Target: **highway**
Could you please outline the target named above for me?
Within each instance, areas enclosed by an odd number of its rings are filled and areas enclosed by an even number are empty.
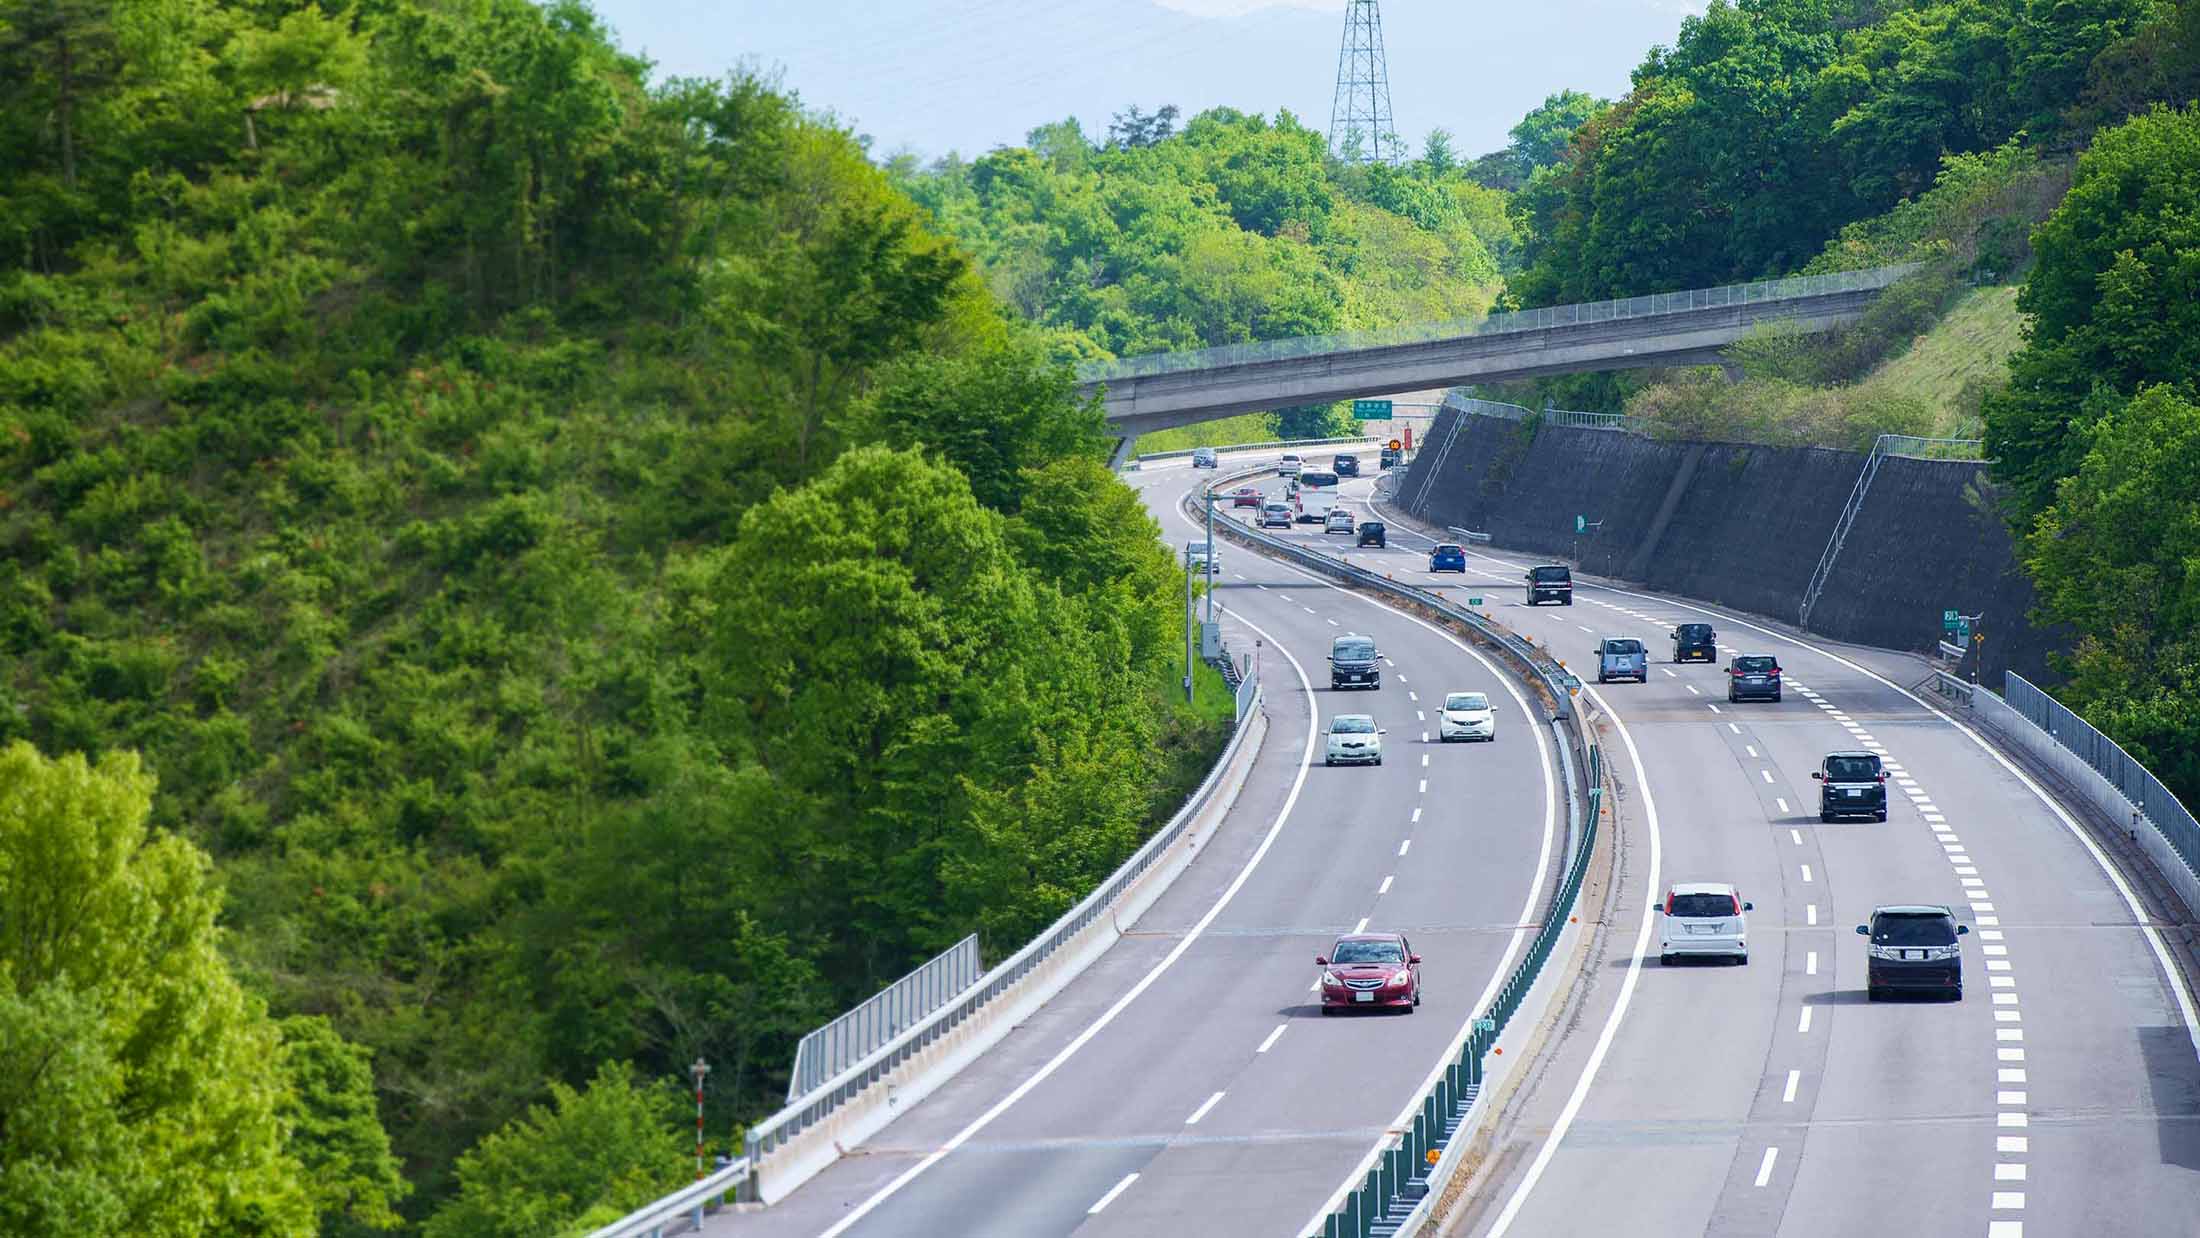
[[[1272,729],[1242,795],[1211,843],[1127,937],[995,1051],[770,1210],[717,1216],[704,1231],[764,1235],[1143,1235],[1180,1230],[1195,1215],[1204,1234],[1266,1238],[1300,1232],[1429,1082],[1435,1068],[1523,947],[1560,865],[1565,804],[1550,734],[1508,678],[1448,634],[1275,562],[1226,546],[1217,593],[1232,650],[1258,650]],[[1311,985],[1336,934],[1362,930],[1404,932],[1423,959],[1424,1004],[1414,1013],[1322,1018]],[[1323,767],[1317,730],[1338,712],[1371,713],[1387,731],[1383,766]],[[1499,707],[1499,738],[1490,744],[1438,744],[1430,717],[1447,691],[1486,691]],[[1380,691],[1331,691],[1325,661],[1332,638],[1347,631],[1373,635],[1386,662]],[[1130,475],[1176,548],[1194,534],[1178,503],[1204,475],[1180,467]]]
[[[1605,742],[1620,783],[1624,839],[1615,950],[1592,964],[1587,1024],[1566,1040],[1514,1131],[1510,1167],[1477,1196],[1452,1232],[1485,1235],[1848,1235],[1885,1232],[1955,1235],[2200,1234],[2200,1038],[2189,999],[2130,891],[2064,813],[2006,761],[1904,687],[1920,675],[1915,660],[1827,643],[1690,603],[1577,581],[1575,606],[1527,608],[1521,579],[1532,558],[1470,550],[1467,576],[1427,574],[1428,539],[1393,523],[1389,550],[1336,551],[1453,596],[1481,595],[1495,617],[1589,668],[1595,637],[1636,636],[1653,651],[1650,682],[1584,686],[1615,720]],[[1865,943],[1853,932],[1876,904],[1948,903],[1964,924],[1965,995],[1959,1002],[1865,1001]],[[1659,965],[1651,893],[1685,880],[1733,881],[1753,903],[1749,965]],[[1811,773],[1828,750],[1879,751],[1894,776],[1890,821],[1820,823]],[[1722,666],[1664,664],[1675,622],[1714,622],[1723,653],[1776,653],[1788,677],[1783,702],[1728,704]]]

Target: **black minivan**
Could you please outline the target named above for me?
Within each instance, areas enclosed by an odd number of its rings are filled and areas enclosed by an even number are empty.
[[[1375,640],[1370,636],[1348,633],[1334,638],[1330,658],[1332,689],[1354,686],[1379,690],[1381,677]]]
[[[1881,823],[1888,819],[1887,777],[1879,757],[1872,752],[1850,751],[1827,754],[1812,778],[1820,784],[1820,816],[1822,822],[1829,823],[1842,816],[1870,816]]]
[[[1952,909],[1945,905],[1891,905],[1875,908],[1870,924],[1856,926],[1857,933],[1868,937],[1867,996],[1873,1002],[1896,990],[1937,993],[1959,1000],[1962,995],[1962,968],[1959,936],[1969,932],[1969,926],[1957,923]]]
[[[1546,564],[1533,567],[1526,574],[1526,601],[1531,607],[1551,600],[1570,607],[1572,601],[1572,585],[1569,567],[1558,564]]]
[[[1715,634],[1712,624],[1697,622],[1681,624],[1672,629],[1673,647],[1672,662],[1679,663],[1692,661],[1715,662],[1717,650]]]

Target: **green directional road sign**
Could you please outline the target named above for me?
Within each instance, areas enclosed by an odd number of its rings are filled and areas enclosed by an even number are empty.
[[[1585,532],[1587,524],[1585,516],[1577,514],[1575,525],[1577,534]]]
[[[1943,627],[1944,633],[1955,633],[1961,624],[1961,617],[1959,611],[1952,609],[1944,609],[1943,614]]]
[[[1374,419],[1388,420],[1393,418],[1393,401],[1386,399],[1355,399],[1352,403],[1352,411],[1355,419],[1367,420]]]

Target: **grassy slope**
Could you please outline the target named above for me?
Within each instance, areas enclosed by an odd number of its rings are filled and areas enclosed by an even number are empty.
[[[1884,362],[1858,385],[1863,391],[1907,395],[1927,401],[1936,411],[1935,434],[1953,437],[1974,437],[1979,429],[1962,393],[1972,383],[1998,384],[2005,378],[2007,358],[2021,345],[2021,316],[2016,307],[2016,285],[1980,287],[1966,294],[1940,322],[1901,353]]]

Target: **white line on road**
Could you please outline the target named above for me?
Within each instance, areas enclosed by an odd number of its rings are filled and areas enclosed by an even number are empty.
[[[1380,884],[1378,891],[1378,896],[1386,895],[1390,890],[1394,880],[1394,874],[1392,875],[1387,875]]]
[[[1692,695],[1701,695],[1700,690],[1696,688],[1693,684],[1683,684]]]
[[[1413,811],[1411,820],[1414,824],[1419,822],[1423,811],[1421,807],[1416,807]]]
[[[1811,904],[1806,906],[1807,918],[1807,924],[1815,926],[1818,921],[1818,914],[1816,904]]]
[[[1816,975],[1818,968],[1818,956],[1816,951],[1808,951],[1806,955],[1806,975]]]
[[[1760,770],[1761,777],[1765,783],[1769,785],[1773,783],[1773,778],[1769,770]]]
[[[1426,716],[1425,711],[1417,710],[1416,713],[1417,717],[1417,721],[1424,722],[1426,721]],[[1426,737],[1424,733],[1424,742],[1426,741]]]
[[[1806,1005],[1801,1008],[1798,1025],[1798,1032],[1807,1034],[1812,1020],[1812,1007]]]
[[[1586,625],[1580,625],[1576,624],[1580,631],[1593,633],[1594,629]]]
[[[1662,673],[1668,677],[1678,678],[1676,673],[1666,668],[1660,668]]]
[[[1185,1125],[1197,1124],[1209,1111],[1212,1107],[1222,1099],[1225,1093],[1221,1091],[1216,1091],[1185,1120]]]
[[[1411,839],[1409,838],[1401,841],[1397,854],[1402,857],[1407,854],[1411,844]]]
[[[1098,1214],[1133,1183],[1141,1175],[1135,1171],[1128,1174],[1088,1209],[1088,1215]]]
[[[1782,1097],[1783,1103],[1792,1103],[1796,1096],[1801,1072],[1795,1068],[1788,1071]]]
[[[1256,1053],[1265,1053],[1274,1045],[1287,1028],[1288,1024],[1280,1024],[1263,1040],[1256,1050]]]
[[[1416,692],[1409,691],[1409,699],[1414,702],[1418,702],[1418,696]]]
[[[1425,778],[1419,780],[1419,788],[1418,793],[1425,794],[1429,780]]]
[[[1716,715],[1724,712],[1715,704],[1707,704],[1707,708]],[[1737,728],[1735,733],[1740,733]]]
[[[1429,754],[1424,753],[1422,756],[1421,761],[1424,768],[1428,767],[1430,760]]]
[[[1791,828],[1791,838],[1794,843],[1798,845],[1802,844],[1803,840],[1799,830]],[[1778,801],[1781,811],[1785,812],[1788,809],[1784,800]]]
[[[1313,608],[1302,605],[1302,610],[1310,614],[1316,614],[1317,612]]]
[[[1762,1187],[1767,1185],[1771,1177],[1778,1153],[1777,1147],[1768,1146],[1765,1150],[1755,1181],[1755,1186]]]
[[[1813,879],[1811,869],[1809,865],[1805,864],[1800,866],[1801,872],[1801,878],[1804,883],[1811,883]]]
[[[1356,934],[1364,932],[1369,922],[1369,917],[1362,917],[1358,922],[1353,932]]]
[[[1758,759],[1760,755],[1754,745],[1745,745],[1745,750],[1751,759]]]
[[[1776,797],[1776,803],[1780,812],[1784,814],[1790,811],[1787,801],[1784,798]],[[1798,843],[1802,842],[1798,831],[1790,831],[1796,835],[1795,840]]]
[[[1730,722],[1728,725],[1730,732],[1738,735],[1741,734],[1741,730],[1738,725]]]
[[[1332,619],[1326,619],[1325,621],[1331,626],[1340,626],[1336,620]]]

